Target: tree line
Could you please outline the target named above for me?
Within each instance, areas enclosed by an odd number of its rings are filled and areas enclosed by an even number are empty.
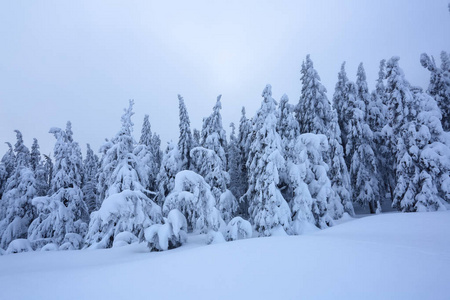
[[[354,216],[354,204],[366,207],[373,213],[381,213],[381,203],[387,202],[400,211],[407,212],[445,210],[450,198],[450,61],[448,53],[442,51],[440,67],[428,54],[421,54],[420,62],[430,73],[430,83],[426,91],[408,83],[396,57],[381,61],[375,90],[369,91],[363,64],[358,66],[355,83],[348,79],[344,62],[341,67],[331,102],[309,55],[301,65],[301,93],[298,103],[290,104],[287,94],[275,101],[269,84],[263,89],[261,105],[253,117],[248,118],[244,107],[238,126],[230,124],[231,134],[227,136],[221,117],[221,96],[218,97],[210,115],[203,119],[202,130],[192,129],[184,98],[179,95],[179,138],[177,142],[169,142],[162,152],[160,136],[152,132],[148,114],[144,119],[139,141],[133,140],[133,102],[131,100],[121,119],[121,127],[115,136],[104,143],[97,156],[88,144],[84,159],[78,143],[73,140],[72,124],[68,122],[65,129],[50,128],[56,140],[52,157],[40,154],[38,142],[35,138],[30,150],[24,144],[21,132],[16,130],[17,139],[14,147],[10,144],[0,163],[0,248],[9,253],[32,249],[53,250],[92,248],[105,248],[146,240],[151,250],[165,250],[185,243],[187,232],[207,233],[209,243],[255,236],[268,236],[282,234],[300,234],[312,228],[327,228],[346,214]]]

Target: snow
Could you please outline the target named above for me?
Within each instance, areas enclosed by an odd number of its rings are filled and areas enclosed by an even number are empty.
[[[189,235],[187,244],[170,251],[150,253],[144,243],[109,249],[72,251],[32,252],[0,256],[0,299],[138,299],[150,297],[154,299],[373,299],[449,299],[448,284],[450,277],[450,211],[427,213],[391,213],[350,220],[342,224],[307,235],[247,239],[205,246],[206,235]]]

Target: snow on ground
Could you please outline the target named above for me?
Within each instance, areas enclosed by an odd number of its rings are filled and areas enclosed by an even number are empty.
[[[204,243],[206,236],[189,236],[188,243],[180,248],[160,253],[149,253],[144,244],[138,244],[105,250],[93,250],[46,252],[34,252],[0,256],[0,299],[260,299],[450,299],[450,212],[430,213],[391,213],[351,220],[328,229],[300,236],[256,238],[206,246]]]

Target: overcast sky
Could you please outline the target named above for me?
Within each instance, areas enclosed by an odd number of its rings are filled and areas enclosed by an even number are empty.
[[[166,141],[178,138],[178,93],[184,97],[191,120],[191,127],[201,129],[202,118],[209,115],[218,94],[222,94],[222,114],[225,128],[229,134],[229,122],[239,122],[241,107],[245,106],[249,117],[253,116],[261,101],[261,93],[266,83],[272,84],[273,96],[278,100],[285,92],[293,103],[297,103],[300,95],[300,66],[306,55],[310,54],[331,100],[341,63],[347,60],[347,74],[354,80],[358,63],[364,62],[370,89],[374,87],[380,60],[395,55],[401,56],[400,64],[411,84],[427,87],[429,76],[428,71],[422,68],[419,61],[420,53],[425,52],[438,58],[441,50],[450,51],[450,17],[447,0],[399,1],[388,0],[368,1],[178,1],[28,1],[2,1],[0,8],[0,157],[6,150],[5,141],[15,142],[14,129],[22,130],[27,147],[31,147],[33,137],[38,138],[43,153],[51,153],[55,140],[48,132],[51,127],[64,127],[68,119],[72,121],[75,140],[85,149],[85,144],[90,142],[96,151],[106,138],[112,138],[120,128],[120,118],[130,99],[135,99],[134,134],[138,140],[144,115],[149,114],[153,130],[161,134],[164,149]]]

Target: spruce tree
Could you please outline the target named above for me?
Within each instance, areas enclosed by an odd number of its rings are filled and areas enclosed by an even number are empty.
[[[153,224],[161,222],[161,209],[149,197],[155,194],[145,189],[146,181],[146,168],[142,168],[145,164],[134,154],[135,150],[135,142],[132,136],[133,124],[131,118],[134,114],[133,109],[134,101],[130,100],[129,107],[125,111],[121,119],[122,127],[112,140],[106,153],[106,156],[102,163],[101,170],[111,172],[111,176],[106,182],[107,186],[106,197],[99,210],[92,213],[86,240],[87,246],[95,248],[111,248],[115,238],[119,233],[127,231],[133,234],[142,241],[144,238],[144,230]]]
[[[33,170],[31,168],[31,158],[29,149],[24,145],[21,131],[15,130],[17,141],[14,147],[15,156],[14,169],[7,181],[3,197],[2,196],[3,207],[2,220],[0,220],[0,247],[6,249],[10,242],[16,239],[27,238],[27,231],[28,227],[35,217],[35,212],[32,206],[31,201],[36,194],[35,179]]]
[[[430,58],[427,54],[423,53],[421,56],[420,61],[423,67],[428,69],[430,72],[430,83],[427,91],[430,95],[434,97],[440,108],[442,113],[442,126],[445,131],[450,131],[450,65],[450,61],[449,56],[446,51],[441,51],[441,67],[437,66],[433,57]]]
[[[240,215],[244,217],[244,218],[248,218],[249,199],[246,196],[246,192],[248,189],[248,181],[249,183],[247,164],[252,134],[252,121],[247,118],[246,115],[245,107],[242,107],[238,135],[239,159],[238,164],[239,162],[240,181],[241,191],[245,191],[244,192],[241,197],[238,198],[240,209],[239,207]]]
[[[171,141],[170,141],[167,146],[163,155],[160,170],[157,176],[157,182],[156,180],[157,188],[157,202],[161,207],[164,203],[165,199],[174,188],[174,182],[176,174],[181,170],[181,163],[180,154],[177,147],[177,144]]]
[[[218,95],[216,103],[213,108],[213,113],[208,117],[203,120],[203,125],[201,133],[201,142],[202,146],[206,148],[214,151],[222,161],[223,168],[225,169],[227,164],[226,152],[227,146],[226,133],[222,125],[222,119],[220,111],[222,107],[221,102],[221,95]]]
[[[70,121],[68,123],[65,131],[59,128],[51,128],[50,131],[56,138],[56,143],[54,149],[54,156],[55,160],[49,196],[36,197],[32,202],[38,213],[38,217],[33,221],[28,229],[28,233],[29,239],[34,240],[38,249],[48,243],[53,243],[63,247],[60,249],[69,249],[81,247],[81,241],[87,229],[87,223],[89,219],[88,210],[83,198],[83,193],[81,189],[83,170],[81,152],[79,145],[73,139],[73,134]],[[78,241],[72,245],[74,239]]]
[[[276,131],[276,106],[275,101],[272,97],[271,86],[268,84],[262,92],[263,100],[261,107],[255,115],[253,132],[255,133],[255,138],[250,147],[250,151],[247,166],[249,174],[249,187],[245,196],[250,200],[249,214],[252,221],[260,235],[269,236],[273,234],[275,230],[283,229],[288,230],[290,223],[290,209],[280,192],[277,186],[279,182],[279,173],[285,166],[280,136]]]
[[[87,144],[87,150],[85,159],[83,163],[84,174],[83,177],[84,184],[82,189],[84,197],[84,200],[87,206],[89,214],[94,211],[98,209],[96,199],[97,175],[99,164],[99,159],[94,153],[89,144]]]
[[[241,155],[237,137],[235,133],[235,127],[234,123],[230,123],[231,130],[230,141],[228,147],[228,164],[227,171],[230,177],[230,189],[233,194],[238,200],[246,191],[246,184],[242,181],[245,180],[242,173],[241,162]]]
[[[301,79],[302,85],[302,93],[297,108],[297,119],[299,123],[301,133],[325,133],[331,117],[329,113],[331,111],[330,104],[326,95],[326,89],[320,81],[320,78],[317,72],[314,68],[313,63],[308,54],[305,61],[302,66],[302,75]]]
[[[345,69],[345,62],[343,62],[341,66],[340,72],[338,74],[338,81],[335,86],[335,91],[333,97],[333,104],[335,109],[336,109],[339,127],[341,133],[341,137],[342,145],[344,149],[345,154],[346,136],[347,138],[346,125],[347,121],[345,111],[348,104],[348,100],[347,85],[349,81]]]
[[[192,148],[192,135],[190,127],[190,122],[187,110],[185,105],[184,100],[180,95],[178,95],[179,103],[179,115],[180,121],[179,126],[180,132],[178,144],[178,150],[180,154],[180,158],[182,162],[180,170],[186,170],[190,168],[190,151]]]

